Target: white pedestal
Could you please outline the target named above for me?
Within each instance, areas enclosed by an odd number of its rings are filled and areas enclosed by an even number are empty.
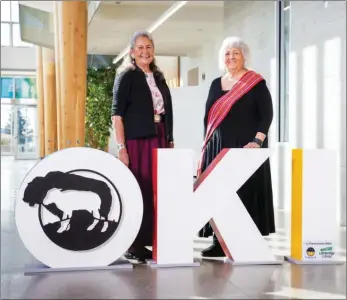
[[[337,154],[335,151],[318,149],[312,150],[292,149],[292,196],[291,219],[291,251],[290,256],[286,258],[290,262],[300,264],[335,264],[341,261],[336,255],[337,251],[338,231],[339,227],[337,223],[338,191],[338,173],[339,169],[337,161]]]
[[[189,263],[173,264],[157,264],[155,261],[151,260],[147,260],[146,262],[148,266],[150,266],[152,268],[169,268],[186,267],[199,267],[200,265],[200,263],[198,262]]]
[[[303,265],[340,265],[345,264],[346,261],[341,259],[337,259],[337,258],[330,260],[300,260],[294,259],[288,256],[289,257],[285,257],[286,260],[294,264]]]
[[[279,257],[275,260],[263,261],[247,261],[237,262],[229,258],[225,257],[202,257],[202,260],[213,261],[218,261],[231,264],[235,266],[240,266],[259,265],[281,265],[284,263],[284,259]]]
[[[51,268],[43,264],[39,264],[27,265],[25,266],[24,275],[26,276],[43,274],[44,273],[68,272],[85,271],[106,270],[127,269],[132,269],[133,265],[126,260],[117,260],[117,261],[108,266],[90,267],[85,267],[63,268]]]

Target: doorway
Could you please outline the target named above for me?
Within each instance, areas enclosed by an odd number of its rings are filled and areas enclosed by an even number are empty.
[[[14,138],[14,132],[13,111],[13,105],[7,104],[1,104],[1,155],[14,155],[14,148],[13,144]]]
[[[13,155],[17,159],[38,159],[38,122],[37,109],[36,105],[11,105],[1,104],[1,155]]]
[[[37,113],[37,106],[24,105],[22,106],[15,106],[15,115],[14,119],[15,123],[15,138],[14,147],[15,145],[14,153],[16,159],[36,159],[38,156],[38,149],[37,144],[38,137],[37,122],[38,118]]]

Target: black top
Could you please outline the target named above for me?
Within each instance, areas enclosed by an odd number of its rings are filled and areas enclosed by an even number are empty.
[[[248,92],[239,99],[233,106],[220,125],[220,130],[223,148],[241,148],[250,142],[255,136],[258,131],[267,135],[273,118],[273,108],[271,95],[266,85],[265,80],[262,80]],[[214,102],[227,92],[222,90],[221,81],[221,77],[218,77],[212,82],[206,104],[204,122],[204,131],[206,134],[207,119],[208,113]],[[263,143],[263,147],[267,147],[268,143],[266,138]]]
[[[156,127],[154,121],[154,111],[152,95],[146,79],[145,73],[139,68],[135,68],[134,70],[130,69],[123,72],[116,77],[115,80],[113,91],[112,116],[121,116],[123,119],[125,140],[141,138],[152,137],[156,135]],[[155,72],[154,76],[156,84],[162,95],[164,102],[165,115],[164,119],[165,123],[165,134],[168,141],[173,141],[173,118],[171,93],[161,72]]]

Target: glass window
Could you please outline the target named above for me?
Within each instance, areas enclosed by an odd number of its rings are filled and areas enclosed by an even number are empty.
[[[11,21],[14,22],[19,22],[19,5],[18,1],[11,1]]]
[[[1,23],[1,46],[10,46],[11,42],[10,37],[11,36],[10,31],[10,24],[8,23]],[[2,1],[1,3],[3,3]]]
[[[26,43],[21,40],[20,31],[20,25],[18,24],[14,24],[12,25],[13,27],[13,46],[16,47],[24,47],[31,46],[31,44]]]
[[[1,1],[1,22],[10,22],[11,20],[10,12],[10,8],[11,2],[9,1]]]
[[[281,135],[284,142],[289,142],[289,67],[290,45],[290,1],[287,1],[288,3],[283,13],[283,19],[284,35],[283,48],[284,60],[283,64],[284,88],[283,96],[284,98],[282,117],[283,123],[283,130]]]
[[[13,92],[14,88],[13,83],[14,83],[13,78],[8,78],[4,77],[2,78],[1,79],[1,98],[8,98],[13,99]]]
[[[36,87],[36,79],[32,77],[24,77],[22,78],[15,78],[15,98],[18,99],[35,99],[37,98]]]
[[[289,66],[290,44],[290,1],[278,1],[279,25],[279,34],[278,38],[279,40],[279,62],[280,66],[279,75],[280,76],[279,81],[279,124],[279,142],[289,142]]]
[[[12,106],[10,105],[1,105],[1,133],[11,134],[12,132],[12,125],[11,127],[12,121]]]
[[[10,105],[1,105],[1,152],[4,153],[10,153],[13,151],[12,138],[13,133],[12,106]]]

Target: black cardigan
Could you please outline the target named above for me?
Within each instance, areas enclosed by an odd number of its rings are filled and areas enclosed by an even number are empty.
[[[154,120],[154,112],[152,96],[151,92],[146,80],[145,73],[137,67],[138,68],[127,70],[116,76],[113,91],[112,116],[121,116],[123,119],[125,140],[149,137],[157,135]],[[164,99],[165,117],[164,116],[166,138],[169,142],[173,141],[173,118],[171,94],[164,77],[160,72],[155,72],[154,77],[157,85]]]

